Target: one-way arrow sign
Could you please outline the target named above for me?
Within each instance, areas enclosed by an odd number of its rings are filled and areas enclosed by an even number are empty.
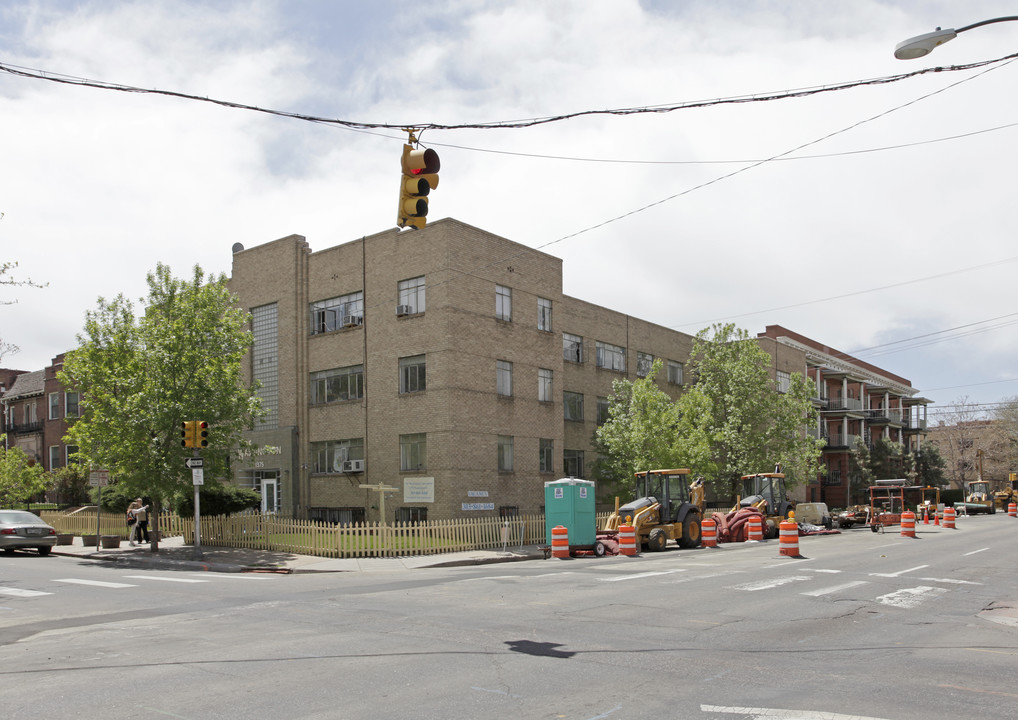
[[[203,458],[197,458],[193,457],[185,459],[185,466],[190,469],[194,469],[203,468]]]

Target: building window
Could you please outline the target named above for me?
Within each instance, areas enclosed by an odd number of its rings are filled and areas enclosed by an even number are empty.
[[[256,421],[255,430],[274,429],[278,427],[278,309],[276,303],[252,308],[253,345],[251,354],[252,362],[252,378],[258,386],[256,393],[261,402],[261,407],[266,413]]]
[[[512,289],[501,285],[496,285],[496,307],[495,311],[497,319],[508,322],[512,322]]]
[[[787,393],[790,386],[790,373],[778,370],[776,373],[776,383],[778,392],[783,393]]]
[[[583,394],[579,393],[567,391],[563,393],[564,415],[564,420],[583,422]]]
[[[342,296],[319,301],[312,303],[310,307],[311,335],[334,331],[341,328],[355,326],[363,324],[364,311],[363,292],[356,292]]]
[[[79,413],[79,394],[76,392],[65,392],[65,417],[78,417]]]
[[[60,446],[57,445],[49,447],[49,469],[54,470],[62,466],[62,455]]]
[[[563,472],[567,477],[580,478],[584,478],[584,452],[581,450],[567,450],[563,450]]]
[[[50,393],[48,397],[48,419],[52,420],[59,419],[60,415],[60,393]]]
[[[398,284],[398,301],[397,314],[416,314],[425,312],[426,303],[425,298],[425,277],[421,276],[401,281]]]
[[[538,329],[543,331],[552,332],[552,301],[544,298],[538,298]]]
[[[610,400],[606,397],[597,397],[596,420],[598,426],[602,425],[607,422],[609,418]]]
[[[538,400],[541,402],[553,402],[553,389],[552,385],[553,381],[553,371],[549,369],[538,369]]]
[[[401,523],[406,523],[410,524],[427,522],[428,509],[425,507],[402,507],[396,509],[395,521]]]
[[[77,460],[78,446],[72,445],[66,445],[65,448],[65,461],[68,466],[73,464],[77,464]]]
[[[425,391],[426,387],[426,356],[422,354],[399,359],[399,392],[402,394]]]
[[[622,372],[625,372],[626,368],[625,355],[625,348],[598,341],[596,343],[596,367]]]
[[[567,361],[579,363],[583,363],[583,337],[566,333],[562,333],[563,343],[563,358]]]
[[[511,472],[514,470],[513,457],[513,452],[514,438],[511,436],[499,435],[497,439],[497,450],[498,472]]]
[[[554,440],[543,438],[539,440],[539,469],[541,473],[554,473],[553,455],[554,451]]]
[[[347,367],[310,373],[310,404],[317,405],[359,399],[364,397],[364,388],[363,365],[356,365]]]
[[[426,468],[427,464],[427,442],[426,433],[417,433],[400,435],[400,471],[414,471]]]
[[[499,519],[507,519],[519,517],[520,513],[519,506],[499,506]]]
[[[364,459],[364,445],[363,438],[348,439],[319,442],[312,442],[310,448],[313,473],[342,473],[352,471],[346,463],[351,461]]]
[[[361,507],[310,507],[308,513],[308,517],[310,521],[336,525],[348,525],[365,522],[365,509]]]
[[[507,361],[497,360],[497,391],[499,395],[507,397],[512,396],[513,392],[512,373],[512,363]]]
[[[676,385],[683,385],[683,364],[681,363],[669,360],[667,364],[667,382]]]
[[[654,356],[650,354],[637,351],[637,362],[636,373],[638,377],[646,377],[650,374],[654,360]]]

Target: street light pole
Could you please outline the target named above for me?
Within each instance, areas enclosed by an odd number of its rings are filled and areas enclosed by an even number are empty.
[[[1018,21],[1018,16],[1005,16],[982,21],[956,29],[943,30],[939,27],[933,32],[927,33],[910,38],[898,44],[895,48],[894,54],[897,59],[904,60],[916,59],[927,55],[937,47],[955,38],[960,33],[982,26],[1001,22]]]

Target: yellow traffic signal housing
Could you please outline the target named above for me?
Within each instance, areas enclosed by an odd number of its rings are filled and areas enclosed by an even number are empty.
[[[425,225],[428,212],[428,196],[431,190],[437,188],[439,179],[437,174],[440,168],[440,160],[437,152],[431,149],[414,149],[412,145],[404,144],[402,156],[402,171],[399,207],[397,215],[397,223],[399,227],[411,226],[422,229]]]
[[[197,430],[195,421],[183,421],[181,424],[181,446],[184,447],[191,448],[196,447],[196,434]]]
[[[195,447],[199,447],[204,448],[208,446],[208,434],[209,423],[205,421],[197,421],[193,424],[196,426],[195,431]]]

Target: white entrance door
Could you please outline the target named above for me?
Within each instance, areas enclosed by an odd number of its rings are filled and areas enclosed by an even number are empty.
[[[263,513],[275,513],[278,508],[278,480],[274,477],[266,477],[262,479],[261,488],[261,509]]]

